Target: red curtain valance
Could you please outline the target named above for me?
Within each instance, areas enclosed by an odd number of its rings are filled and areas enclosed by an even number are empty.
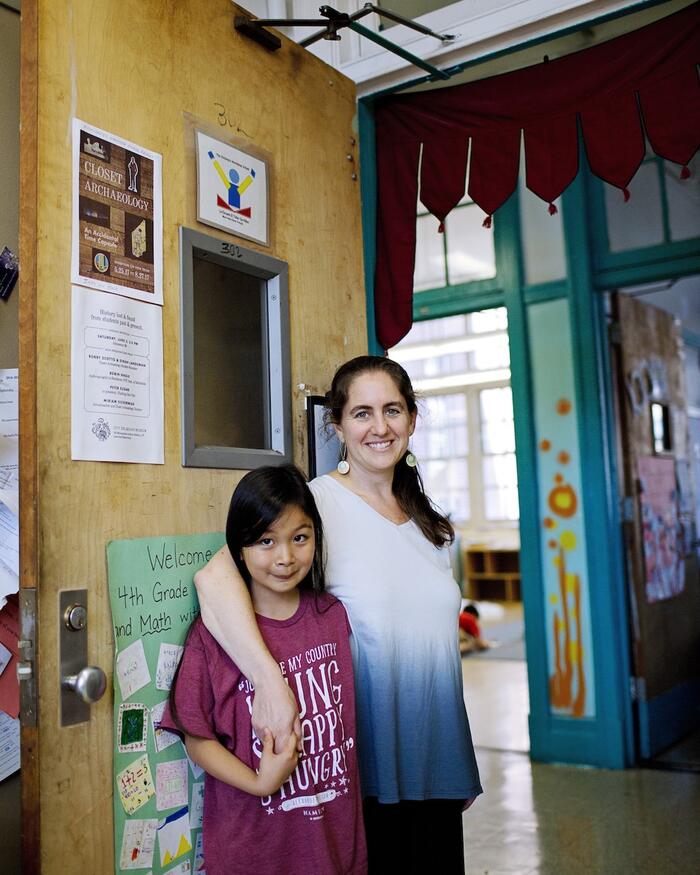
[[[700,61],[700,3],[636,31],[566,57],[488,79],[442,89],[388,98],[376,106],[376,137],[378,186],[375,297],[378,339],[386,349],[396,344],[411,328],[419,167],[421,202],[441,223],[464,194],[467,163],[471,148],[468,194],[490,217],[515,190],[518,175],[521,130],[524,136],[527,187],[550,205],[564,190],[579,171],[577,121],[580,120],[589,166],[595,175],[625,191],[644,157],[644,131],[656,154],[682,166],[681,176],[687,176],[687,165],[700,145],[700,86],[696,64]]]

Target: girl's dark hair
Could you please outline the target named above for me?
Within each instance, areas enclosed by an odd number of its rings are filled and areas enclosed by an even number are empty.
[[[404,513],[416,522],[427,539],[437,547],[452,543],[454,539],[454,530],[449,520],[430,500],[424,490],[422,479],[417,467],[410,467],[404,462],[408,451],[395,467],[392,485],[392,491]],[[417,412],[416,397],[408,374],[398,363],[385,357],[375,356],[359,356],[343,364],[337,371],[333,379],[330,391],[326,395],[327,409],[325,415],[325,423],[340,425],[343,411],[347,403],[351,384],[363,374],[381,372],[390,377],[402,396],[410,415]]]
[[[293,465],[262,467],[251,471],[243,477],[235,489],[230,503],[226,525],[226,540],[231,556],[246,584],[250,586],[250,574],[242,558],[242,549],[253,545],[288,508],[297,507],[312,520],[315,540],[315,549],[313,562],[308,574],[299,585],[299,589],[309,589],[319,593],[325,590],[323,530],[321,519],[314,500],[303,474]]]
[[[262,467],[251,471],[243,477],[234,490],[229,507],[226,525],[226,540],[231,556],[246,584],[250,586],[251,576],[242,558],[242,549],[252,545],[259,540],[275,521],[291,507],[297,507],[311,519],[314,531],[315,545],[313,562],[307,576],[299,583],[298,588],[312,590],[316,595],[325,591],[324,547],[322,522],[313,497],[303,474],[293,465]],[[169,695],[170,712],[174,722],[183,733],[188,732],[179,719],[176,701],[176,691],[180,668],[179,663],[173,678]],[[188,631],[185,645],[199,619],[195,618]]]

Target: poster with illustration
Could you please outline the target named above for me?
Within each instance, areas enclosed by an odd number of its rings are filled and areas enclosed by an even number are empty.
[[[676,467],[674,458],[654,456],[638,458],[639,498],[641,515],[646,579],[645,586],[647,603],[653,603],[671,598],[683,592],[685,585],[685,563],[686,553],[678,503],[678,495],[676,483]]]
[[[213,138],[200,131],[196,131],[197,179],[197,220],[222,230],[269,246],[268,207],[268,170],[266,162],[229,144]]]
[[[72,283],[161,305],[163,301],[162,280],[162,202],[161,155],[74,118],[73,123],[73,197]]]
[[[160,728],[163,711],[189,626],[199,611],[192,577],[225,542],[222,532],[200,535],[159,537],[111,542],[107,548],[108,577],[115,643],[114,694],[114,796],[115,874],[140,871],[145,875],[166,875],[205,872],[201,838],[204,778],[202,770],[189,761],[179,736]]]

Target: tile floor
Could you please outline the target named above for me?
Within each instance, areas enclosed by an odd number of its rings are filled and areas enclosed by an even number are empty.
[[[697,774],[634,769],[615,771],[531,763],[526,754],[477,749],[477,754],[485,793],[464,816],[466,875],[698,875],[700,871],[700,781]]]

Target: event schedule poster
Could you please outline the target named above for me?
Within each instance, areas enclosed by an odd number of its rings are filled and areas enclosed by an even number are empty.
[[[73,118],[73,201],[72,282],[157,304],[163,304],[162,281],[162,163],[160,155]]]
[[[179,736],[159,727],[190,624],[200,613],[192,576],[226,543],[222,533],[192,535],[163,536],[144,539],[113,541],[107,545],[108,582],[115,643],[114,700],[114,797],[115,871],[119,875],[139,869],[142,875],[179,875],[205,872],[202,843],[202,822],[205,775],[189,758]]]
[[[269,245],[268,216],[268,175],[266,162],[233,146],[197,131],[196,136],[197,170],[197,217],[199,221],[239,236]]]
[[[160,464],[164,462],[162,311],[160,307],[80,287],[72,286],[72,459]]]

